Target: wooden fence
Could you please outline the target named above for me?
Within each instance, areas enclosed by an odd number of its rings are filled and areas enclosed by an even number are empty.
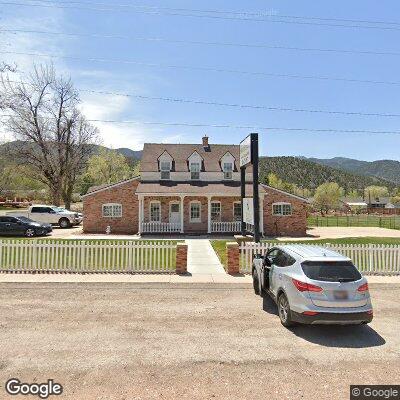
[[[379,245],[333,244],[324,244],[322,247],[328,248],[350,258],[360,271],[365,274],[400,274],[400,245]],[[278,245],[282,245],[286,243],[262,243],[258,244],[246,242],[240,246],[241,257],[240,255],[240,272],[245,273],[251,273],[252,261],[255,254],[266,254],[269,248]],[[312,245],[310,242],[306,245]]]
[[[241,222],[239,221],[224,222],[222,221],[212,221],[211,224],[211,232],[214,233],[233,233],[240,232],[241,230]]]
[[[165,241],[155,242],[127,241],[89,241],[71,240],[67,241],[57,240],[30,241],[26,240],[0,240],[0,272],[54,272],[89,273],[174,273],[176,264],[176,242]]]

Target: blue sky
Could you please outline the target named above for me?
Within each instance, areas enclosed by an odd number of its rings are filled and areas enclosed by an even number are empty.
[[[296,79],[140,65],[114,62],[92,62],[84,59],[93,58],[134,61],[151,64],[211,67],[221,69],[256,71],[277,74],[336,77],[351,79],[400,82],[400,55],[375,55],[176,43],[132,39],[139,38],[159,38],[171,40],[260,44],[276,46],[384,52],[399,52],[400,26],[400,2],[393,0],[381,2],[366,0],[323,2],[310,1],[266,1],[236,2],[221,0],[196,2],[184,1],[77,0],[74,4],[63,1],[45,2],[21,0],[0,0],[0,29],[19,29],[71,33],[123,36],[131,39],[120,39],[88,36],[74,37],[68,36],[2,32],[0,39],[0,51],[51,54],[79,59],[60,58],[52,59],[59,72],[71,76],[77,88],[152,97],[185,98],[212,102],[257,105],[272,107],[399,114],[399,85],[377,84],[308,79]],[[199,142],[204,133],[209,134],[211,143],[238,143],[252,129],[148,125],[140,122],[173,122],[193,124],[351,130],[399,131],[400,117],[374,117],[276,111],[131,98],[116,95],[82,92],[82,108],[89,119],[134,121],[138,124],[114,124],[97,122],[105,145],[140,149],[144,142]],[[385,159],[400,159],[400,134],[322,133],[268,129],[260,130],[261,154],[266,155],[298,155],[328,158],[342,156],[368,160]],[[174,16],[158,9],[140,9],[155,12],[145,13],[132,12],[137,9],[120,5],[252,12],[273,15],[263,22],[244,20]],[[286,15],[295,16],[398,22],[397,25],[351,23],[355,25],[388,27],[396,29],[369,29],[272,22],[277,20],[336,24],[341,25],[346,23],[330,21],[287,19]],[[15,61],[21,70],[29,71],[33,63],[49,60],[43,57],[0,53],[0,60]],[[24,7],[12,4],[43,4],[51,7]],[[213,13],[204,15],[230,17],[238,15]],[[73,8],[55,8],[50,5],[57,4]]]

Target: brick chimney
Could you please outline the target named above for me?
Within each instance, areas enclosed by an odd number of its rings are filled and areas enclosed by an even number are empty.
[[[202,138],[202,142],[204,148],[205,146],[205,148],[209,147],[209,137],[205,135]]]

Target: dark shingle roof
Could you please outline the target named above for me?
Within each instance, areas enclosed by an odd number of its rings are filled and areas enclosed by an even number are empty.
[[[201,144],[162,144],[146,143],[144,146],[141,162],[141,172],[158,172],[158,159],[166,150],[174,160],[174,170],[182,172],[188,171],[188,166],[187,159],[196,151],[203,159],[204,170],[207,172],[220,172],[221,170],[220,160],[228,151],[235,159],[235,171],[240,170],[239,161],[239,145],[233,145],[211,144],[207,147],[205,147]],[[251,173],[251,167],[248,167],[246,172]]]

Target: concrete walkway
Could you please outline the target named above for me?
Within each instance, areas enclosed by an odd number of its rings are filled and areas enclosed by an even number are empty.
[[[188,272],[192,274],[226,274],[224,268],[220,262],[208,239],[187,239],[185,241],[188,246]]]

